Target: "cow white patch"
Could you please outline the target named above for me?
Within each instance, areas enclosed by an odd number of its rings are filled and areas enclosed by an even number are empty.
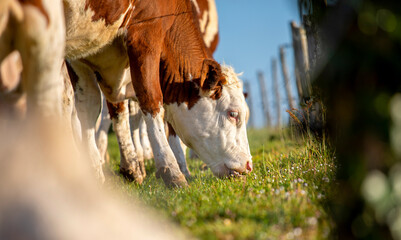
[[[180,170],[174,155],[171,149],[167,140],[166,135],[163,114],[164,111],[162,107],[160,107],[160,112],[154,116],[148,113],[143,115],[143,117],[146,123],[148,132],[149,139],[153,150],[156,168],[159,169],[166,167],[169,168],[172,175],[178,177],[183,175]]]
[[[85,11],[85,1],[79,0],[63,0],[68,4],[64,4],[65,10],[64,8],[67,29],[66,30],[66,57],[70,59],[84,58],[97,52],[103,47],[111,43],[116,36],[124,19],[127,14],[131,14],[134,8],[131,4],[127,9],[125,13],[121,15],[119,19],[111,25],[106,26],[104,19],[100,19],[95,21],[91,20],[95,13],[89,6]]]

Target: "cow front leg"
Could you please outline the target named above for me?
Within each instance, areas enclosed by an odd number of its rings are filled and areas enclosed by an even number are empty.
[[[168,142],[166,138],[166,134],[164,128],[164,122],[163,117],[161,111],[154,116],[150,114],[144,114],[144,119],[148,128],[149,139],[153,150],[156,168],[156,176],[161,177],[167,186],[186,186],[187,182],[184,175],[182,174],[172,151]]]
[[[135,181],[140,184],[143,182],[143,176],[138,158],[132,140],[130,132],[129,117],[128,104],[128,100],[115,104],[107,102],[108,109],[112,120],[114,132],[116,133],[120,151],[120,171],[127,179]]]
[[[161,177],[167,186],[186,186],[187,182],[180,170],[173,153],[168,143],[164,128],[164,123],[162,111],[163,99],[159,78],[159,72],[160,50],[162,46],[161,40],[163,36],[158,36],[154,33],[161,33],[162,25],[156,21],[144,24],[135,29],[135,31],[128,30],[127,48],[130,64],[130,68],[133,86],[141,109],[144,114],[144,119],[146,123],[150,142],[153,150],[156,169],[156,175]]]

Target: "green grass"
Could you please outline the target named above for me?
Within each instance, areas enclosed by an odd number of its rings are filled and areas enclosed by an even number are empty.
[[[165,187],[161,179],[155,179],[154,161],[148,161],[146,165],[148,176],[142,185],[120,181],[121,190],[130,196],[139,198],[148,205],[152,206],[200,239],[320,239],[328,237],[332,224],[330,218],[325,210],[325,202],[330,193],[331,186],[335,170],[333,152],[329,150],[325,144],[310,139],[298,142],[286,139],[281,135],[264,130],[250,130],[248,134],[254,166],[254,171],[245,178],[237,179],[219,179],[213,176],[210,170],[202,170],[202,162],[198,160],[188,160],[189,167],[193,177],[189,182],[190,187],[183,189],[169,189]],[[118,173],[119,155],[117,143],[114,135],[109,135],[110,166],[113,172]]]

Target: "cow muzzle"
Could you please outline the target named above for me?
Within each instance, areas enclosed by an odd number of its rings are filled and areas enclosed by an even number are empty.
[[[225,176],[232,177],[239,177],[246,174],[250,173],[253,169],[253,166],[252,161],[246,161],[245,165],[240,167],[234,168],[232,168],[228,167],[225,163],[224,165],[226,172]]]

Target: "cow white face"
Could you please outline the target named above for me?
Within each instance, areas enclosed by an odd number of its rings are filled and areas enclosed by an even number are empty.
[[[186,104],[174,104],[166,106],[167,112],[167,120],[171,123],[179,137],[182,139],[185,144],[194,149],[198,155],[211,169],[216,176],[221,176],[236,175],[240,173],[245,173],[252,170],[252,158],[249,147],[246,129],[247,107],[242,89],[242,85],[232,68],[222,66],[222,72],[226,78],[228,83],[223,86],[221,93],[221,97],[216,100],[211,98],[203,91],[203,95],[194,106],[189,109]]]

